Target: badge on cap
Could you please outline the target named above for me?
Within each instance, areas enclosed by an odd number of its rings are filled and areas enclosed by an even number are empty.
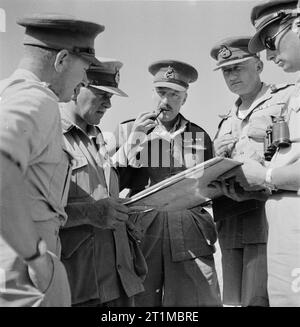
[[[119,84],[120,80],[120,73],[118,70],[117,73],[115,75],[115,81],[117,85]]]
[[[175,77],[175,72],[173,68],[169,66],[165,74],[165,78],[170,79],[174,79]]]
[[[220,55],[223,59],[227,59],[227,58],[231,57],[232,53],[230,49],[229,49],[225,46],[221,46],[223,47],[219,50],[218,55]]]

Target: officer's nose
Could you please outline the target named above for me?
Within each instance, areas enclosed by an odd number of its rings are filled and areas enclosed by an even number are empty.
[[[82,86],[87,87],[89,83],[88,80],[86,72],[86,70],[83,75],[82,81],[81,82]]]
[[[235,71],[231,71],[229,75],[229,81],[235,81],[237,79],[238,75],[239,74]]]
[[[161,98],[161,103],[166,105],[168,102],[168,98],[165,96]]]
[[[106,98],[104,103],[104,107],[107,109],[111,108],[111,99],[110,98]]]

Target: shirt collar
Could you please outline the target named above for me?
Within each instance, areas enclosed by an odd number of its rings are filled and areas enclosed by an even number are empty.
[[[252,103],[247,111],[246,117],[251,110],[257,105],[256,101],[263,97],[267,92],[269,89],[270,91],[270,86],[263,82],[262,81],[262,86],[260,90],[256,96]],[[236,116],[237,116],[239,108],[240,104],[241,106],[242,101],[240,97],[239,96],[235,102],[234,111],[234,112]]]
[[[170,131],[167,131],[162,124],[157,125],[154,129],[153,132],[161,136],[165,135],[166,136],[170,136],[168,137],[172,138],[181,133],[185,130],[187,125],[189,121],[181,114],[179,113],[177,117],[177,119],[172,128]]]

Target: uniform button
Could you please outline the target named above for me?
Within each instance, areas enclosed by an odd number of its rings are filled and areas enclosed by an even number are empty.
[[[155,292],[158,293],[160,292],[160,289],[156,289]]]

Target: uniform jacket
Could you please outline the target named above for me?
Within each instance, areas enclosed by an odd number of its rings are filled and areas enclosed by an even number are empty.
[[[130,166],[124,167],[119,167],[121,182],[121,188],[125,187],[130,189],[132,195],[144,189],[148,185],[153,185],[179,172],[211,158],[212,156],[212,147],[209,135],[200,127],[187,120],[179,113],[177,122],[170,133],[167,132],[159,125],[149,132],[146,139],[142,140],[129,155],[122,147],[126,142],[132,128],[134,120],[127,121],[120,125],[117,137],[120,141],[119,150],[114,157],[115,161]],[[192,209],[175,212],[148,213],[145,219],[142,218],[144,230],[151,224],[154,219],[161,219],[166,216],[168,220],[168,228],[173,261],[180,261],[192,258],[188,250],[190,250],[197,256],[210,255],[214,250],[214,244],[216,240],[216,233],[212,218],[205,209],[199,206]]]
[[[62,249],[62,260],[66,267],[69,277],[72,295],[72,303],[79,303],[94,299],[99,299],[101,303],[107,302],[116,299],[124,293],[129,297],[143,291],[142,281],[146,272],[146,265],[141,253],[135,244],[129,241],[126,227],[124,223],[120,223],[114,231],[106,229],[96,228],[90,225],[82,225],[63,229],[61,233]],[[119,192],[118,175],[114,168],[110,164],[110,159],[107,153],[101,132],[97,127],[91,127],[97,147],[92,139],[69,120],[62,110],[62,121],[65,143],[67,148],[73,155],[72,175],[68,203],[66,210],[70,221],[74,220],[78,217],[83,215],[87,216],[93,214],[93,202],[110,196],[118,197]]]
[[[261,90],[248,110],[244,119],[240,119],[237,115],[239,105],[241,100],[237,100],[234,106],[227,115],[224,115],[220,125],[215,139],[226,134],[230,134],[238,138],[230,157],[239,161],[243,161],[249,158],[256,160],[264,164],[264,140],[268,126],[272,125],[272,117],[277,117],[281,115],[285,104],[293,89],[292,85],[283,84],[278,86],[263,84]],[[242,202],[237,202],[226,197],[222,197],[214,201],[213,206],[214,218],[217,223],[217,227],[221,245],[226,248],[237,248],[241,247],[245,244],[266,243],[267,239],[267,226],[265,214],[265,203],[257,200],[250,200]]]

